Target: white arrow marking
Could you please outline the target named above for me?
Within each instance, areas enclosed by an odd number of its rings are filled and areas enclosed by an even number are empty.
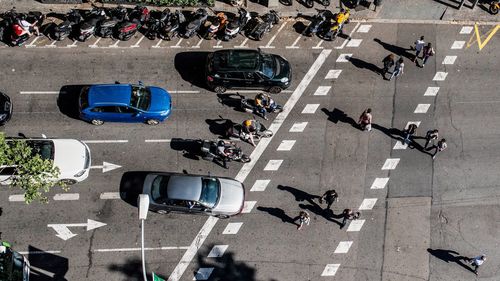
[[[86,227],[87,231],[95,229],[105,225],[107,224],[103,223],[89,219],[88,218],[87,223],[64,224],[48,224],[47,226],[52,228],[57,232],[56,236],[66,241],[67,240],[77,235],[77,234],[72,233],[68,227]]]
[[[103,161],[103,165],[98,165],[89,167],[92,169],[102,169],[103,174],[104,173],[118,168],[122,168],[120,167],[122,166],[106,162]]]

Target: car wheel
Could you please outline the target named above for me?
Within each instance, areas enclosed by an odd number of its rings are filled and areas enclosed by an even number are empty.
[[[216,86],[214,89],[214,90],[217,94],[221,94],[225,92],[226,92],[227,89],[225,87],[221,86]]]
[[[94,120],[91,120],[91,122],[93,125],[97,125],[98,126],[104,124],[104,121],[96,119],[92,119]]]
[[[73,179],[63,179],[59,181],[60,184],[67,185],[73,185],[77,183],[77,181]]]
[[[157,125],[161,122],[158,120],[154,119],[150,119],[145,122],[149,125]]]
[[[170,212],[166,210],[158,210],[157,213],[162,214],[167,214]]]
[[[282,88],[277,86],[272,86],[274,87],[271,87],[268,91],[273,94],[277,94],[281,92],[282,90]]]
[[[227,219],[231,216],[225,215],[216,215],[217,218],[222,219]]]

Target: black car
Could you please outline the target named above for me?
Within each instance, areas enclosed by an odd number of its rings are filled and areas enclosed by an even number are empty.
[[[12,104],[10,98],[5,94],[1,92],[0,93],[0,125],[3,125],[10,120],[12,113]]]
[[[264,53],[259,50],[235,49],[229,50],[222,50],[214,52],[208,55],[206,67],[207,84],[209,88],[218,93],[222,93],[231,88],[241,88],[260,89],[268,91],[271,93],[278,93],[290,86],[292,77],[291,67],[288,61],[284,58],[278,55]]]

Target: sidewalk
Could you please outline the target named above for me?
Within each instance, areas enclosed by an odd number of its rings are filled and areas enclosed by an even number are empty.
[[[462,21],[485,23],[496,23],[500,24],[500,15],[491,15],[487,10],[488,7],[480,3],[472,10],[468,1],[460,10],[457,9],[459,0],[444,0],[440,1],[430,0],[382,0],[383,4],[374,11],[374,5],[372,4],[368,7],[361,6],[351,11],[351,18],[355,20],[360,20],[415,21],[443,21],[447,22],[452,21],[464,22]],[[15,7],[19,11],[39,10],[45,13],[50,12],[55,12],[66,13],[70,8],[87,9],[91,7],[89,3],[79,4],[43,4],[34,0],[0,0],[0,11],[4,11]],[[306,15],[312,15],[316,13],[316,9],[324,9],[325,7],[316,2],[314,7],[309,9],[305,7],[300,3],[295,0],[291,6],[286,6],[279,4],[274,9],[279,12],[282,17],[295,17],[299,13]],[[256,2],[258,0],[246,0],[247,10],[261,14],[271,9],[263,5]],[[218,11],[220,10],[232,12],[237,12],[236,8],[221,1],[216,1],[214,10]],[[327,8],[335,12],[340,9],[340,2],[347,2],[340,0],[331,0],[331,5]],[[165,9],[162,7],[150,7],[153,9]],[[194,8],[186,8],[187,11]]]

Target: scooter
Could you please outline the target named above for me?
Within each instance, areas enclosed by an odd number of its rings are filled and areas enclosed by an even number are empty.
[[[305,35],[310,37],[318,33],[325,22],[327,18],[327,14],[331,12],[325,10],[321,10],[323,11],[320,11],[316,14],[311,22],[307,28],[306,27]]]
[[[304,3],[304,6],[308,8],[312,8],[314,5],[314,0],[304,0],[303,5]],[[330,5],[330,0],[319,0],[319,3],[324,6],[326,7]]]
[[[106,16],[104,9],[97,7],[95,7],[85,15],[84,20],[82,23],[81,21],[76,38],[79,41],[84,41],[90,37],[95,34],[97,27],[99,22],[105,19],[105,14]]]
[[[226,26],[228,22],[227,17],[223,12],[218,12],[220,13],[217,13],[216,17],[213,22],[207,20],[204,25],[208,28],[205,35],[205,39],[210,40],[220,31]]]
[[[100,22],[96,31],[96,35],[103,38],[108,38],[113,36],[114,30],[117,24],[125,20],[125,18],[127,14],[127,9],[124,7],[119,5],[115,8],[111,9],[108,13],[109,13],[108,18],[105,19]]]
[[[492,14],[498,14],[498,13],[500,9],[500,1],[496,0],[494,0],[490,2],[489,11]]]
[[[251,161],[250,157],[243,153],[241,148],[239,147],[233,142],[229,144],[224,144],[225,149],[224,150],[225,154],[227,154],[226,159],[222,159],[222,156],[218,152],[218,142],[209,140],[199,140],[196,142],[200,145],[201,151],[201,155],[204,160],[212,161],[216,161],[220,163],[225,161],[236,161],[246,163]]]
[[[150,18],[150,12],[146,7],[142,6],[136,6],[125,18],[125,20],[116,26],[115,37],[120,40],[124,41],[128,41]]]
[[[207,11],[204,9],[199,8],[194,14],[193,13],[191,20],[187,25],[185,28],[183,36],[185,38],[190,38],[196,34],[196,33],[201,27],[204,24],[208,17]]]
[[[268,11],[270,12],[260,17],[254,17],[252,20],[253,23],[249,23],[249,29],[248,27],[247,37],[260,41],[263,37],[265,33],[270,32],[272,28],[275,24],[279,23],[280,18],[277,12],[273,10]]]
[[[2,20],[0,23],[0,41],[9,42],[13,24],[16,22],[19,17],[19,15],[16,11],[15,9],[10,9],[12,10],[6,12],[1,15]]]
[[[176,10],[174,14],[170,14],[167,20],[163,22],[160,28],[158,35],[162,40],[170,40],[178,35],[180,27],[180,25],[184,23],[186,20],[184,16],[180,10]]]
[[[350,13],[348,9],[347,9],[345,13],[345,18],[342,22],[338,22],[340,21],[336,19],[336,14],[333,19],[330,20],[330,25],[329,27],[323,35],[323,39],[328,41],[332,41],[336,39],[339,34],[342,33],[344,24],[348,23],[349,21],[349,17]]]
[[[230,39],[235,38],[237,34],[245,29],[245,27],[250,20],[251,18],[250,13],[248,13],[245,9],[241,8],[237,11],[239,12],[239,16],[237,20],[234,20],[228,23],[226,26],[223,39],[224,41],[228,41]]]
[[[65,20],[61,23],[55,26],[53,30],[52,31],[52,39],[59,41],[60,41],[66,38],[72,34],[74,26],[75,26],[81,22],[82,18],[80,13],[76,10],[70,10],[65,16]]]
[[[16,21],[13,23],[12,28],[11,40],[10,42],[11,46],[22,46],[30,38],[30,34],[24,30],[30,27],[25,27],[21,26],[21,21],[25,21],[30,24],[35,24],[40,29],[44,17],[41,12],[29,12],[28,15],[22,14],[17,14],[19,15]]]
[[[231,139],[240,139],[248,142],[250,139],[250,135],[244,132],[241,124],[236,124],[229,120],[228,120],[223,124],[224,128],[224,137]],[[254,137],[258,139],[263,138],[268,138],[273,136],[273,132],[265,128],[260,122],[256,122],[257,130],[253,133]]]
[[[261,113],[259,111],[255,103],[255,100],[241,96],[240,109],[243,111],[247,111],[245,112],[256,114],[262,117],[263,117]],[[269,98],[269,106],[266,106],[265,109],[268,113],[278,112],[282,112],[283,111],[283,107],[275,102],[272,98]]]

